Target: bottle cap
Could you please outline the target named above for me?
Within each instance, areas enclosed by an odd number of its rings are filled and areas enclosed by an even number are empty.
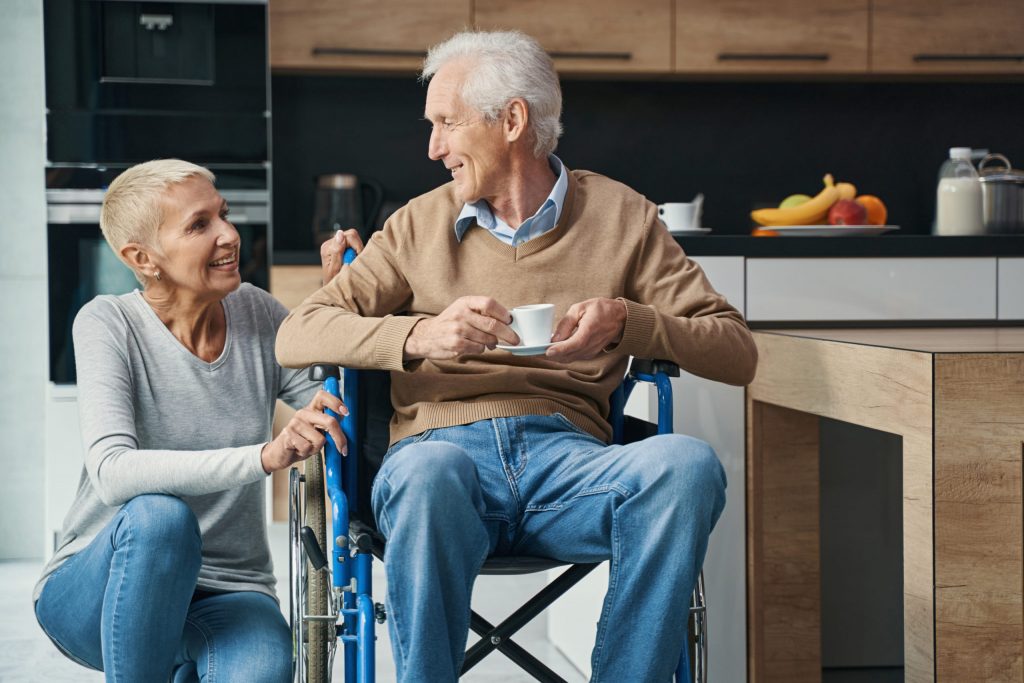
[[[972,148],[968,147],[953,147],[949,149],[949,155],[951,159],[963,159],[970,160],[972,151]]]

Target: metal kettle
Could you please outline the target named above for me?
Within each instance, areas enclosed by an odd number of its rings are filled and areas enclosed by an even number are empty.
[[[324,241],[332,237],[337,230],[356,228],[365,244],[374,230],[376,222],[384,197],[383,187],[375,181],[344,173],[337,173],[316,176],[315,203],[313,221],[314,246],[318,247]]]
[[[1013,169],[1007,157],[1001,154],[988,154],[979,164],[979,178],[982,190],[983,226],[987,234],[1015,234],[1024,233],[1024,172]],[[1001,162],[1001,167],[988,166],[993,161]]]

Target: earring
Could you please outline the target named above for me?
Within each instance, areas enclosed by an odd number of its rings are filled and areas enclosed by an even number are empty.
[[[154,274],[155,279],[158,281],[162,280],[161,279],[160,271],[158,270],[156,270]]]

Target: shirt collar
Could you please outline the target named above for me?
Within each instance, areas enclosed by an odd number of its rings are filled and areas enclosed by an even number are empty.
[[[481,199],[475,202],[465,204],[455,222],[455,232],[457,240],[461,241],[465,233],[472,225],[477,224],[490,231],[494,232],[504,227],[506,231],[512,230],[492,214],[493,212],[485,199]],[[524,222],[523,227],[530,223],[547,210],[549,206],[554,206],[554,214],[549,227],[553,227],[558,224],[568,189],[568,180],[566,168],[558,157],[552,154],[547,159],[552,170],[557,176],[556,182],[550,193],[536,213]]]

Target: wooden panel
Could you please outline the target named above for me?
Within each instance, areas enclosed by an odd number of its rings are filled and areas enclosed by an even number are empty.
[[[901,350],[817,340],[774,334],[754,333],[760,355],[758,375],[748,389],[750,399],[894,433],[903,436],[903,486],[905,677],[908,681],[934,681],[933,517],[932,416],[932,355]]]
[[[1024,74],[1024,44],[1021,40],[1021,30],[1024,25],[1024,4],[1017,0],[986,0],[982,2],[963,2],[959,0],[874,0],[872,15],[871,70],[884,73],[971,73]]]
[[[935,527],[937,680],[1021,681],[1024,677],[1024,621],[1022,617],[1022,537],[1022,446],[1024,431],[1024,354],[949,354],[936,357]]]
[[[556,66],[561,73],[670,72],[671,65],[672,0],[563,0],[554,3],[541,0],[475,0],[475,25],[483,30],[518,29],[536,38],[554,56]]]
[[[819,447],[818,418],[812,415],[755,401],[748,401],[749,442],[747,468],[748,528],[748,672],[751,681],[813,682],[821,679],[821,652],[819,506]]]
[[[469,26],[471,20],[469,0],[434,0],[427,2],[412,0],[269,0],[270,65],[274,69],[322,70],[358,70],[414,72],[420,69],[427,48],[444,40],[457,31]]]
[[[868,0],[680,0],[676,0],[675,69],[680,73],[866,73],[868,66]]]
[[[270,276],[270,293],[289,310],[294,308],[310,295],[321,287],[322,272],[320,266],[272,266]]]
[[[1024,353],[1024,327],[970,327],[966,328],[899,328],[877,329],[821,329],[759,330],[759,333],[770,333],[830,341],[846,342],[928,353]]]

